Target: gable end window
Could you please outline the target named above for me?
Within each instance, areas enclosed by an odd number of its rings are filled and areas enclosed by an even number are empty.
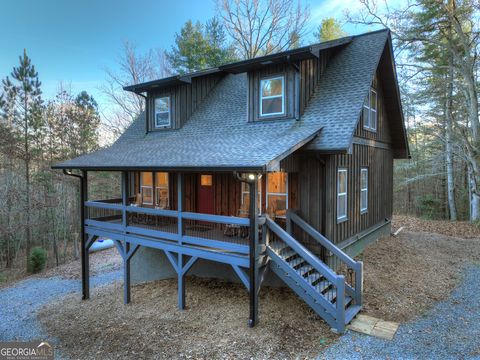
[[[339,168],[337,171],[337,222],[341,222],[347,220],[347,169],[343,168]]]
[[[368,168],[364,167],[361,168],[360,185],[360,210],[362,214],[367,212],[368,210]]]
[[[285,85],[284,87],[285,80],[284,76],[279,76],[260,80],[260,85],[260,100],[259,98],[260,106],[259,105],[260,112],[260,117],[276,116],[285,114]]]
[[[167,128],[171,127],[171,111],[170,113],[171,103],[169,95],[163,97],[159,97],[155,98],[154,103],[154,124],[155,128]]]
[[[363,107],[363,125],[364,129],[375,132],[377,129],[377,92],[371,87],[369,94],[366,98]]]

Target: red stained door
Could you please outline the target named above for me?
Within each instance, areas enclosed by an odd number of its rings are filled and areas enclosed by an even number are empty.
[[[198,207],[197,211],[200,213],[210,214],[214,214],[214,202],[213,179],[213,175],[200,175],[199,187],[198,192]]]

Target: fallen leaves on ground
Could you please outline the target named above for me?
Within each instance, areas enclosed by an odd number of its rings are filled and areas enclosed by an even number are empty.
[[[39,314],[40,321],[49,334],[59,340],[59,348],[67,355],[75,359],[100,358],[104,359],[133,358],[315,358],[323,347],[327,346],[337,338],[325,323],[287,288],[262,288],[260,295],[260,322],[254,329],[248,328],[248,294],[240,284],[188,277],[186,289],[187,310],[177,310],[177,286],[175,280],[164,280],[134,286],[132,290],[133,302],[127,306],[123,305],[123,292],[121,283],[93,289],[90,301],[81,301],[79,294],[74,294],[46,306]],[[464,229],[459,224],[454,231],[450,222],[425,225],[424,220],[394,217],[394,227],[406,226],[398,237],[386,237],[370,245],[361,256],[364,262],[365,285],[363,313],[387,320],[403,322],[414,318],[433,306],[436,302],[447,298],[460,279],[463,267],[470,262],[480,263],[480,245],[473,228]],[[457,237],[439,234],[450,229]],[[104,262],[111,263],[105,251]],[[468,239],[459,238],[460,233]],[[421,232],[410,231],[422,228]]]
[[[480,227],[469,222],[463,221],[428,220],[406,215],[393,215],[393,226],[395,230],[403,226],[405,231],[406,230],[417,232],[422,232],[433,233],[456,237],[467,239],[473,239],[475,238],[480,239]]]
[[[177,280],[164,280],[134,286],[132,290],[132,303],[126,307],[123,303],[123,292],[121,283],[93,289],[90,301],[82,301],[78,294],[71,295],[43,309],[38,316],[47,332],[60,340],[59,348],[71,358],[80,359],[99,358],[103,359],[120,358],[239,358],[315,358],[320,351],[338,337],[330,331],[328,326],[287,288],[263,288],[260,294],[259,324],[252,329],[247,326],[249,310],[249,299],[245,288],[238,284],[228,282],[187,277],[186,298],[187,309],[183,311],[177,309]]]

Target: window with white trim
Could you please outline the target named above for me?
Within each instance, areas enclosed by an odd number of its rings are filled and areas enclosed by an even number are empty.
[[[170,204],[169,203],[169,182],[168,178],[169,176],[167,172],[140,172],[140,205],[154,206],[161,209],[168,209]]]
[[[154,124],[155,128],[167,128],[171,126],[170,99],[168,95],[163,97],[158,97],[154,99]]]
[[[241,207],[239,216],[241,216],[249,213],[250,199],[250,192],[248,183],[245,182],[241,182],[241,201],[242,207]],[[259,178],[258,181],[258,204],[257,202],[258,213],[261,214],[261,203],[262,195],[261,178]]]
[[[343,168],[339,168],[337,171],[337,221],[342,221],[347,219],[347,169]]]
[[[377,92],[371,87],[369,94],[366,98],[363,107],[363,114],[362,112],[363,120],[363,125],[364,129],[371,131],[377,131]]]
[[[361,213],[366,213],[368,209],[368,168],[364,167],[361,168],[360,181],[360,207]]]
[[[267,174],[266,199],[266,203],[267,213],[275,217],[280,218],[285,218],[288,207],[288,174],[284,172],[275,172]]]
[[[140,177],[140,185],[141,203],[144,205],[153,205],[153,173],[151,172],[141,172]]]
[[[273,78],[263,79],[260,82],[260,117],[268,116],[281,115],[285,113],[284,83],[285,81],[284,76],[271,77]]]

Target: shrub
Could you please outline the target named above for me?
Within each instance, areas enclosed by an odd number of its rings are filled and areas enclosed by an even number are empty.
[[[433,196],[429,194],[427,195],[417,197],[417,211],[420,217],[430,220],[443,219],[443,205],[441,201]]]
[[[2,283],[6,281],[6,278],[4,274],[0,272],[0,283]]]
[[[28,263],[28,272],[33,273],[37,273],[43,270],[45,267],[47,257],[47,253],[46,250],[40,247],[34,247],[31,251],[29,256]]]

